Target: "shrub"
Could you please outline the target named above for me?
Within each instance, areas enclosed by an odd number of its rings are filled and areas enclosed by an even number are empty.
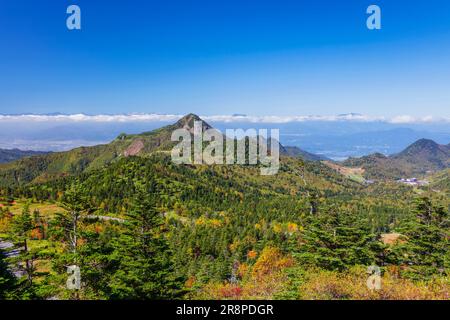
[[[370,290],[367,286],[367,281],[368,275],[364,267],[356,267],[344,273],[322,270],[310,270],[305,277],[305,281],[299,288],[299,295],[301,299],[312,300],[320,299],[323,300],[345,300],[349,299],[354,300],[445,300],[450,298],[450,284],[449,279],[445,278],[435,279],[431,281],[423,282],[414,282],[410,280],[397,278],[386,272],[382,277],[380,290]]]

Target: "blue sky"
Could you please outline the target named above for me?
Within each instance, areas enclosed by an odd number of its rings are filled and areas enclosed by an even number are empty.
[[[406,115],[419,116],[450,116],[450,2],[446,0],[391,1],[371,0],[326,1],[322,0],[297,1],[229,0],[164,1],[44,0],[1,0],[0,5],[0,113],[48,113],[52,112],[97,114],[106,113],[164,113],[181,114],[192,112],[205,115],[243,113],[253,115],[295,115],[312,114],[329,115],[352,112],[383,116]],[[69,31],[66,27],[66,7],[71,4],[79,5],[82,12],[82,31]],[[366,28],[366,8],[372,3],[382,8],[382,31],[371,31]]]

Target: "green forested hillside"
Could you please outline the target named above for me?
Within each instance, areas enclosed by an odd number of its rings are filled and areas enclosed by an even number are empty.
[[[12,150],[6,149],[0,149],[0,163],[6,163],[14,161],[22,158],[27,157],[33,156],[41,154],[45,154],[47,152],[28,151],[24,151],[17,149],[10,149]]]
[[[144,156],[158,150],[170,150],[170,147],[174,145],[170,139],[172,131],[178,128],[188,127],[193,128],[193,121],[199,119],[197,116],[190,114],[172,125],[156,130],[136,135],[121,134],[113,141],[109,144],[90,147],[82,147],[66,152],[61,152],[27,158],[18,161],[0,165],[0,186],[9,187],[16,185],[21,185],[32,182],[42,182],[69,175],[78,174],[83,172],[101,168],[121,157],[125,157],[133,155],[139,155]]]
[[[431,180],[431,188],[433,188],[437,190],[438,191],[445,192],[449,197],[450,195],[450,169],[448,169],[437,173],[437,174],[433,175],[432,179]]]
[[[160,151],[165,152],[169,151],[177,143],[171,141],[171,135],[174,130],[184,128],[193,133],[194,121],[202,121],[198,116],[193,114],[188,114],[174,124],[155,130],[138,134],[128,135],[124,133],[119,135],[115,140],[108,144],[89,147],[83,147],[74,149],[70,151],[47,154],[23,159],[17,161],[4,164],[0,164],[0,187],[7,188],[13,186],[18,186],[33,182],[42,182],[66,176],[79,174],[100,168],[121,158],[132,156],[140,156],[145,157],[153,153]],[[287,155],[312,161],[321,160],[324,158],[306,152],[296,147],[286,147],[280,146],[280,154]],[[203,130],[212,129],[210,125],[203,121],[202,124]]]
[[[150,152],[167,149],[168,127],[154,132],[132,136],[122,135],[109,145],[78,149],[70,152],[23,160],[0,168],[3,177],[0,192],[0,238],[19,249],[15,256],[6,259],[10,267],[18,266],[24,276],[14,279],[3,266],[0,276],[0,297],[26,299],[200,299],[447,299],[449,290],[449,198],[427,186],[414,189],[394,182],[380,181],[370,184],[355,182],[323,163],[304,161],[300,158],[282,156],[278,175],[262,176],[257,165],[176,165],[166,152]],[[67,266],[73,264],[80,266],[82,279],[79,290],[67,290]],[[383,286],[379,291],[367,288],[367,266],[380,266]],[[178,122],[173,128],[190,124]],[[132,145],[142,139],[147,143]]]
[[[351,158],[343,162],[344,166],[355,167],[362,167],[365,171],[366,177],[374,179],[395,179],[406,178],[416,176],[423,176],[430,172],[440,171],[450,167],[450,149],[448,145],[440,145],[431,140],[426,139],[422,139],[417,141],[398,154],[387,156],[380,154],[375,154],[358,158]]]

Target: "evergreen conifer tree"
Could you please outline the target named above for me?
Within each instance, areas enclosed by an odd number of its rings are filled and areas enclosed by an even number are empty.
[[[158,211],[156,206],[157,200],[154,189],[147,190],[144,186],[138,186],[131,210],[126,215],[125,229],[114,243],[116,248],[115,255],[120,265],[111,278],[111,299],[174,299],[181,295],[183,282],[174,276],[174,267],[168,243],[164,235],[162,215]]]
[[[297,256],[301,262],[326,269],[333,270],[344,270],[351,266],[358,265],[370,265],[377,262],[377,257],[382,248],[382,244],[378,241],[376,236],[372,234],[367,220],[362,219],[355,214],[341,211],[332,208],[310,218],[310,224],[306,229],[299,247]]]
[[[0,249],[0,300],[4,300],[10,298],[15,288],[15,280],[14,276],[9,269],[8,266],[7,262],[5,260],[4,251],[3,253]]]
[[[404,265],[409,266],[407,274],[414,278],[421,278],[439,274],[448,274],[450,266],[450,226],[448,213],[443,206],[435,206],[428,197],[423,197],[416,200],[415,219],[406,223],[400,232],[404,235],[404,243],[399,246],[399,256],[401,261]]]

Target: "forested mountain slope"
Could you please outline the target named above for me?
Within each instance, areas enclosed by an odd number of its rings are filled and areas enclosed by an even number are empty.
[[[408,227],[408,223],[417,222],[414,200],[417,194],[410,188],[397,183],[379,182],[367,185],[353,181],[324,164],[282,155],[279,173],[272,176],[261,176],[258,165],[176,165],[165,151],[144,156],[132,155],[121,157],[99,168],[91,168],[75,175],[65,175],[52,179],[36,179],[31,183],[0,188],[0,232],[11,241],[28,241],[31,250],[19,251],[18,260],[34,264],[26,273],[28,279],[12,285],[14,293],[24,291],[23,296],[41,299],[75,297],[64,286],[67,276],[66,266],[74,262],[74,246],[83,277],[83,285],[76,299],[145,299],[183,297],[197,299],[328,298],[354,298],[372,296],[376,298],[445,297],[446,285],[442,277],[428,287],[398,278],[397,270],[412,272],[419,280],[430,281],[446,268],[445,261],[448,251],[445,241],[448,230],[444,220],[449,199],[436,199],[435,205],[426,199],[418,205],[418,218],[422,217],[421,211],[434,212],[433,229],[429,230],[429,221]],[[366,266],[374,264],[384,266],[388,277],[384,283],[386,291],[371,293],[365,286]],[[404,234],[410,239],[418,238],[410,247],[394,249],[383,245],[382,234]],[[412,250],[424,250],[418,245],[432,247],[433,256],[410,254],[415,260],[405,259]],[[345,285],[334,289],[335,280],[328,278],[345,274]],[[79,241],[75,243],[70,241],[74,228],[74,214],[78,216],[76,228]],[[423,243],[423,236],[431,232],[433,243]],[[347,293],[346,286],[356,286],[351,293]]]
[[[171,135],[174,130],[183,128],[188,130],[193,134],[194,121],[202,121],[199,117],[193,114],[188,114],[172,125],[166,126],[156,130],[139,134],[120,134],[115,140],[108,144],[89,147],[82,147],[74,149],[70,151],[54,153],[27,158],[5,164],[0,164],[0,186],[6,187],[16,185],[22,185],[31,182],[41,182],[68,175],[79,174],[83,172],[98,169],[121,158],[132,156],[140,156],[144,157],[159,151],[169,151],[177,143],[171,141]],[[281,145],[279,153],[299,157],[303,157],[307,160],[318,160],[322,158],[305,152],[297,148],[287,151]],[[210,125],[203,121],[203,130],[212,129]]]
[[[14,161],[22,158],[27,157],[43,154],[45,154],[48,152],[31,151],[27,150],[25,151],[17,149],[0,149],[0,163],[6,163]]]
[[[414,176],[422,176],[428,173],[446,169],[450,167],[450,149],[449,145],[440,145],[431,140],[421,139],[412,144],[403,151],[397,154],[391,156],[387,156],[380,154],[374,154],[359,158],[351,158],[343,162],[344,166],[355,167],[360,167],[365,169],[366,177],[378,179],[386,178],[393,179],[408,178]]]

